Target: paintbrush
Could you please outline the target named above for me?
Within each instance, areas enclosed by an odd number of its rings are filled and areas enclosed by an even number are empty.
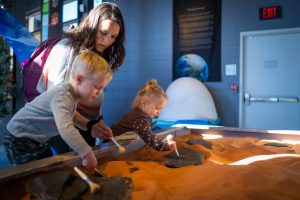
[[[78,168],[76,167],[74,167],[74,169],[79,175],[82,179],[86,181],[90,188],[90,192],[93,194],[99,191],[100,191],[101,187],[100,185],[95,183],[89,178],[88,177],[87,175]]]
[[[101,171],[96,168],[94,168],[94,170],[99,176],[104,177],[104,175]]]
[[[159,121],[155,121],[151,122],[150,126],[153,127],[155,125],[157,125],[155,124]]]
[[[175,152],[178,158],[179,157],[180,157],[177,147],[175,147]]]
[[[168,135],[166,135],[168,136],[164,139],[167,140],[168,144],[175,144],[175,149],[174,150],[178,158],[179,157],[180,157],[176,144],[175,140],[174,142],[173,139],[174,136],[170,134]]]
[[[121,153],[123,153],[127,150],[117,142],[114,137],[110,137],[110,138],[115,144],[119,149],[120,154]]]

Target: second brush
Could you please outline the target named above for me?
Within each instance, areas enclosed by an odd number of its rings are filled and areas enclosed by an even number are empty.
[[[119,149],[120,154],[121,153],[123,153],[127,150],[125,148],[118,143],[114,137],[110,137],[110,138]]]

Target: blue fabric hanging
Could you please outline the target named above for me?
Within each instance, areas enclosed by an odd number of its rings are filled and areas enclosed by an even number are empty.
[[[0,35],[4,37],[4,38],[8,44],[13,50],[20,64],[20,66],[22,66],[22,62],[29,58],[30,56],[37,47],[39,45],[39,41],[21,24],[12,16],[5,10],[0,8]]]

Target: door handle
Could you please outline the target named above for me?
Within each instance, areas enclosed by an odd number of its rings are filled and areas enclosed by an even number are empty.
[[[244,96],[244,100],[247,105],[249,105],[251,101],[252,102],[282,102],[295,103],[299,102],[299,98],[297,97],[250,97],[252,96],[248,93],[245,93]]]
[[[278,101],[281,102],[288,102],[295,103],[299,102],[299,98],[297,97],[278,97]]]

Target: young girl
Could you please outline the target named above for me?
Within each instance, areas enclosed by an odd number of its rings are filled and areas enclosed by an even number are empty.
[[[174,150],[176,146],[175,142],[171,144],[168,141],[160,139],[156,135],[152,133],[150,120],[159,114],[161,109],[164,108],[167,102],[167,96],[163,89],[158,85],[156,80],[151,80],[142,86],[140,90],[134,100],[132,104],[132,110],[123,117],[118,123],[111,126],[114,135],[117,136],[129,131],[135,131],[144,141],[148,145],[154,149],[159,151],[170,150]]]
[[[58,135],[76,152],[81,156],[83,166],[89,168],[93,168],[97,165],[97,161],[92,149],[81,136],[78,130],[74,127],[73,119],[77,106],[78,100],[89,101],[95,99],[101,94],[105,86],[110,82],[112,75],[112,71],[108,63],[99,55],[90,51],[86,51],[76,56],[72,68],[71,77],[69,82],[65,82],[57,85],[38,96],[32,102],[28,103],[14,115],[7,125],[7,132],[5,136],[4,143],[7,156],[13,166],[47,157],[52,155],[49,144],[50,138]]]

